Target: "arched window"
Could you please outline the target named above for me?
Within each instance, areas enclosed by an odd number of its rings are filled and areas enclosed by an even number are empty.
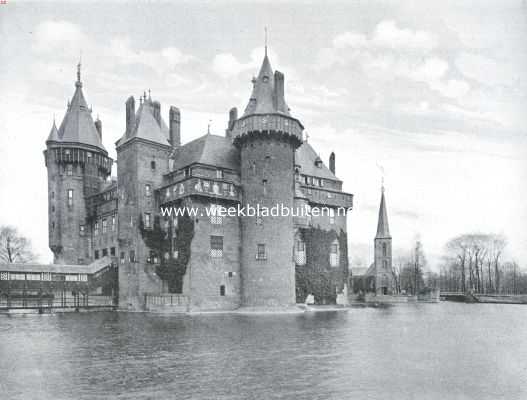
[[[337,240],[334,240],[330,248],[330,266],[333,267],[338,267],[339,265],[339,245]]]
[[[300,236],[298,233],[295,237],[295,245],[294,252],[295,264],[298,265],[302,266],[306,264],[306,260],[305,243]]]
[[[385,257],[387,254],[387,248],[386,243],[383,243],[382,246],[382,255]]]

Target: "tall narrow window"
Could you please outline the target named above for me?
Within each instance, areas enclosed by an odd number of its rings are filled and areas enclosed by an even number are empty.
[[[221,179],[225,178],[224,177],[224,171],[220,169],[217,169],[216,172],[216,178]]]
[[[109,249],[105,248],[103,249],[102,250],[102,256],[104,257],[108,255],[108,250]]]
[[[136,262],[135,251],[136,250],[130,250],[129,254],[130,262],[134,263]]]
[[[144,227],[147,228],[151,228],[151,214],[149,213],[145,213],[144,216]]]
[[[82,225],[82,223],[79,227],[79,234],[82,236],[84,236],[85,232],[85,225]]]
[[[99,259],[99,250],[95,250],[94,253],[94,257],[96,260]]]
[[[295,262],[297,265],[301,265],[301,266],[306,264],[306,263],[305,243],[300,237],[296,237],[298,238],[295,238]]]
[[[184,176],[186,177],[190,177],[191,175],[191,171],[190,167],[188,167],[184,169]]]
[[[210,236],[210,246],[211,248],[210,253],[212,258],[219,258],[223,257],[223,236],[216,236],[212,235],[214,236]]]
[[[71,164],[67,164],[66,169],[66,173],[68,176],[72,176],[73,174],[73,165]]]
[[[104,218],[102,220],[102,232],[103,234],[107,232],[107,220],[108,219]]]
[[[68,189],[67,192],[68,206],[70,209],[73,205],[73,189]]]
[[[263,189],[263,193],[264,195],[267,194],[267,183],[268,183],[267,179],[263,179],[262,182]]]
[[[125,252],[120,252],[120,263],[123,264],[124,264],[125,260]]]
[[[151,195],[151,185],[149,184],[145,184],[145,196],[150,197]]]
[[[151,161],[151,169],[154,170],[156,169],[156,163],[155,161]]]
[[[112,217],[111,228],[111,230],[114,231],[116,230],[116,217],[114,214]]]
[[[96,237],[99,233],[99,223],[96,221],[94,224],[94,234]]]
[[[116,254],[116,249],[115,247],[111,247],[110,250],[110,254],[113,258]]]
[[[256,259],[259,260],[266,260],[266,248],[265,244],[257,244],[257,248]]]
[[[337,241],[336,240],[331,244],[330,251],[330,263],[331,267],[338,267],[339,265],[339,246]]]
[[[225,296],[225,285],[220,285],[220,296]]]
[[[383,260],[383,268],[386,269],[388,268],[388,262],[387,260]]]

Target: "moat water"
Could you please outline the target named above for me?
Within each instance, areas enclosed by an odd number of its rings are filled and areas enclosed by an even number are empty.
[[[94,313],[18,316],[0,316],[0,399],[322,399],[527,399],[527,305],[506,305],[441,303],[405,305],[387,308],[354,308],[346,312],[309,313],[298,315],[246,315],[226,314],[182,316],[166,316],[137,313]]]

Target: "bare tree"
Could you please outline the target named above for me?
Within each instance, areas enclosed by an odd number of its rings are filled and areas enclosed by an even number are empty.
[[[5,263],[27,263],[32,261],[36,258],[32,250],[30,240],[20,235],[16,228],[9,226],[0,226],[0,262]]]

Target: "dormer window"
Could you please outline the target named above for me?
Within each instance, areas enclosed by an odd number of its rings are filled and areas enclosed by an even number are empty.
[[[321,168],[323,163],[322,162],[322,161],[318,156],[315,161],[315,165],[317,168]]]
[[[262,80],[263,80],[264,83],[268,83],[269,81],[269,77],[268,76],[264,76]]]

